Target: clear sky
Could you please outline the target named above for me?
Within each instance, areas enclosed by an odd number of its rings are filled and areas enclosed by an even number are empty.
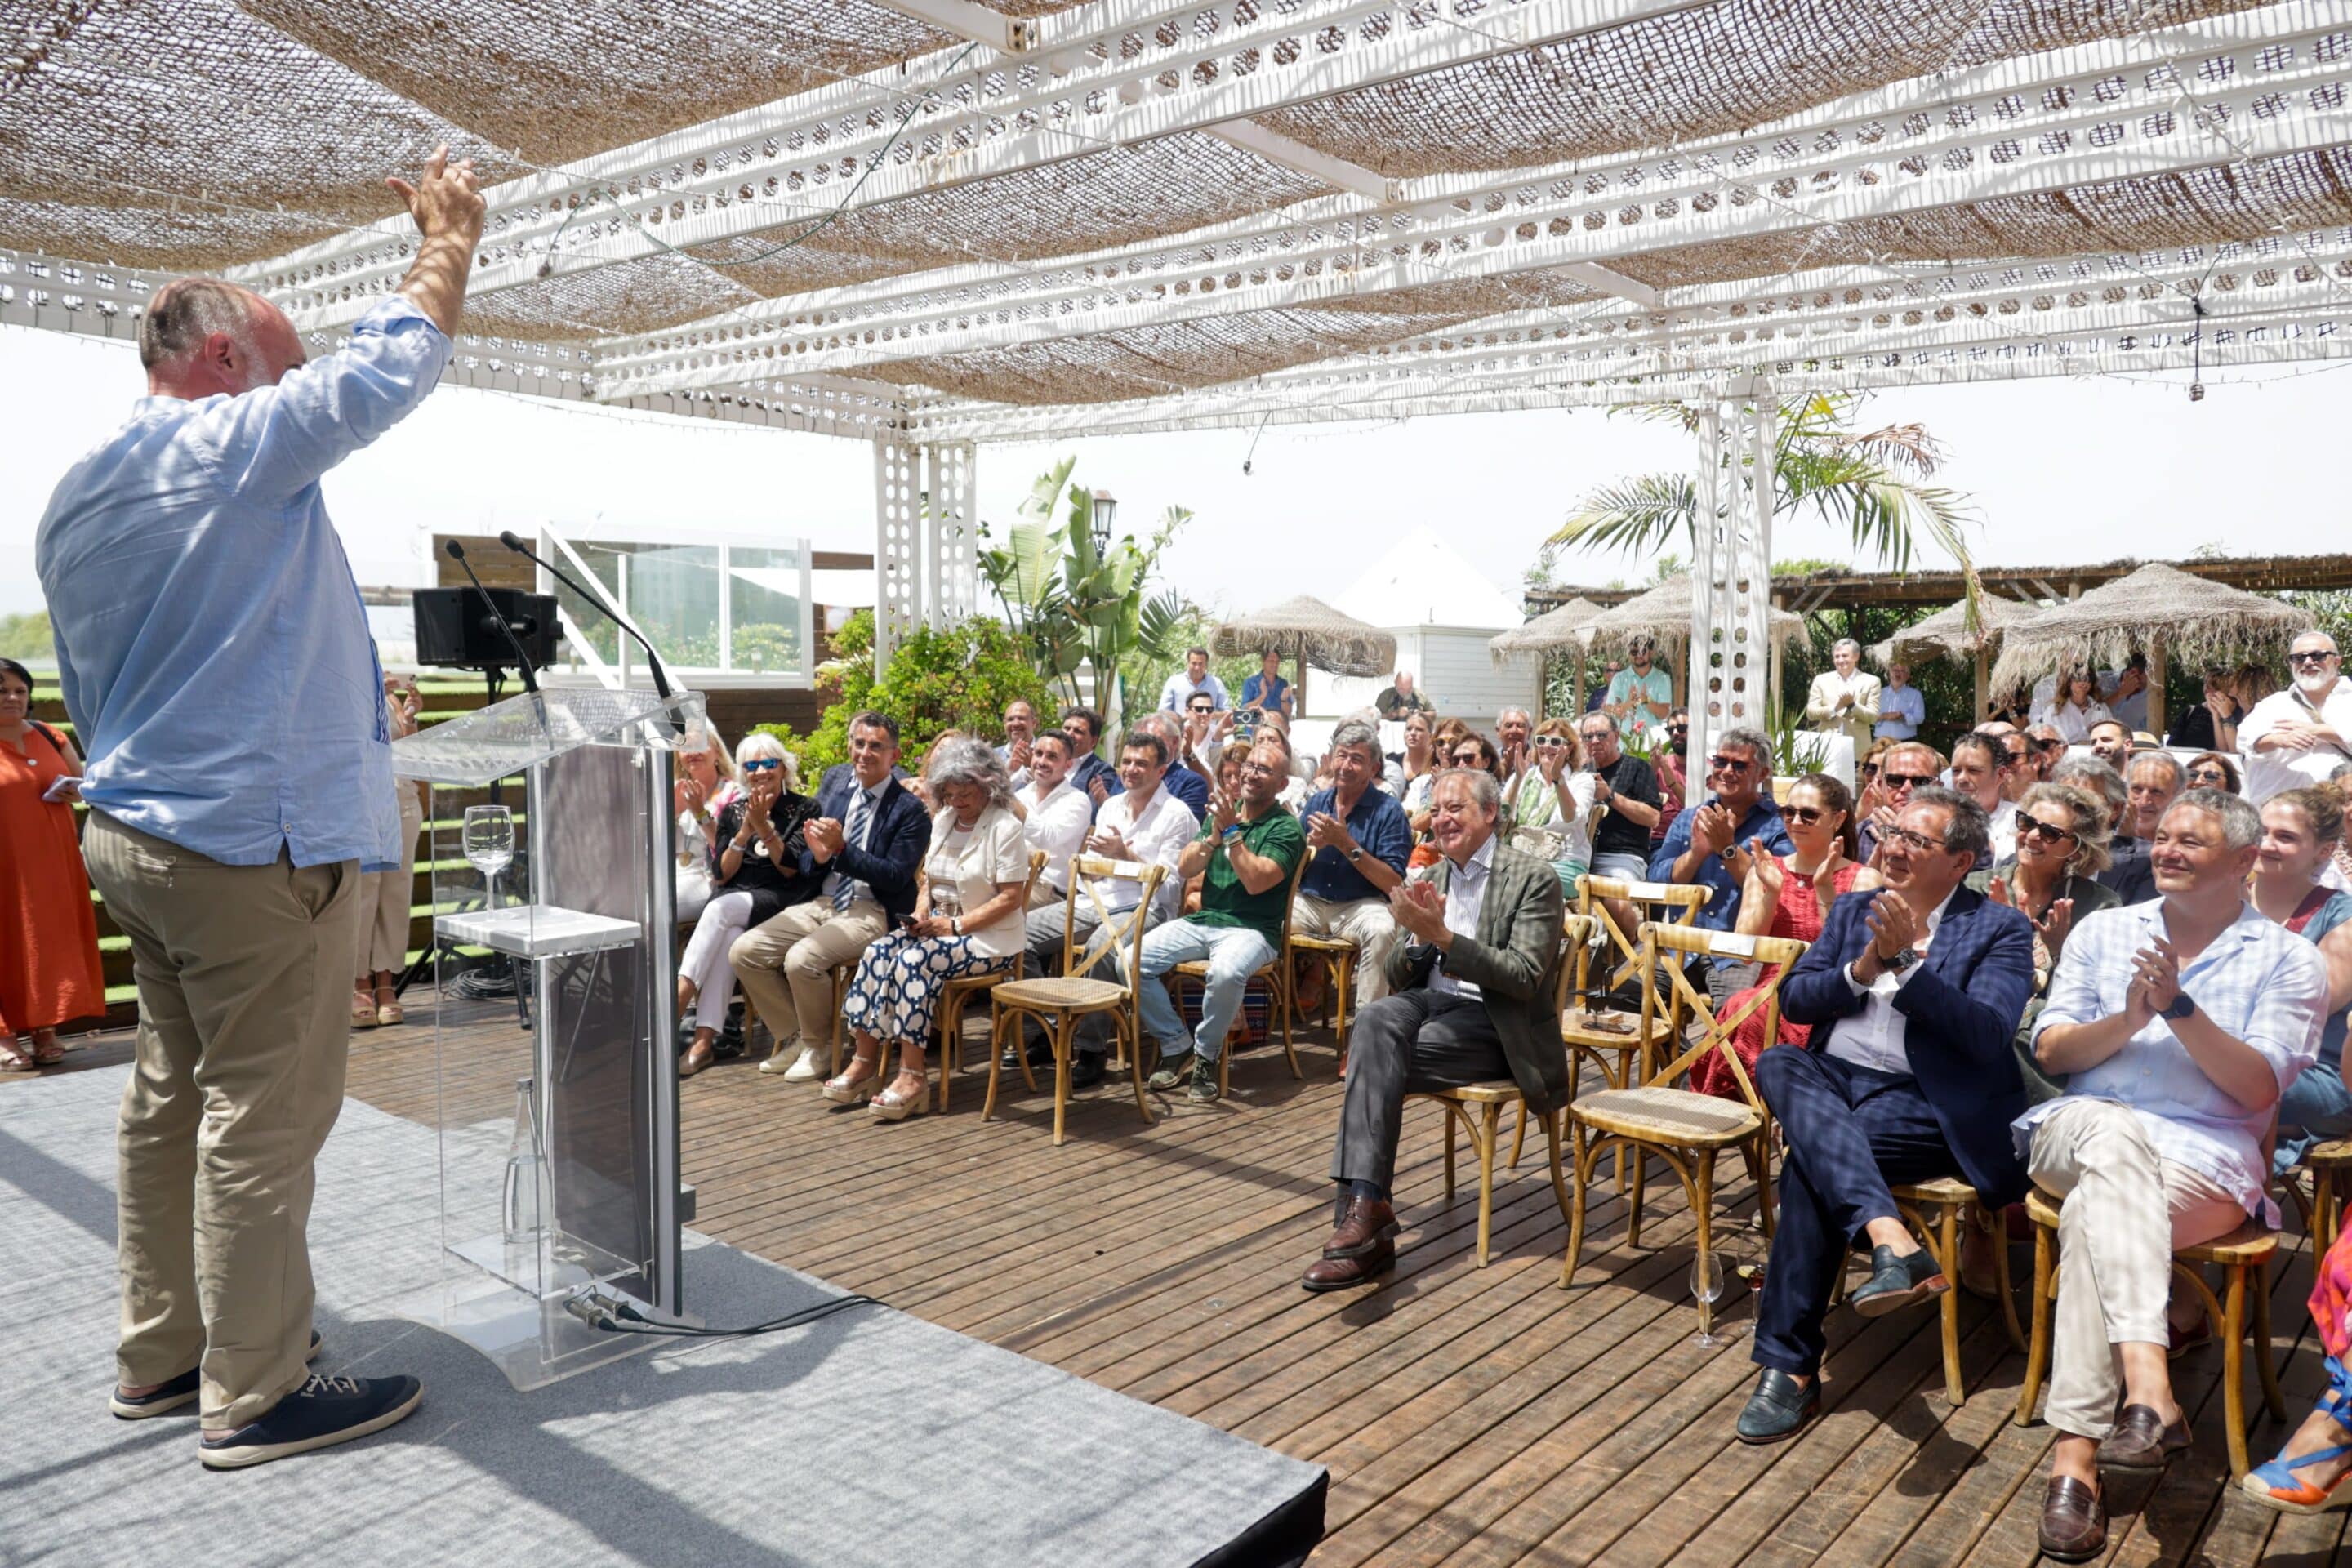
[[[1169,558],[1173,584],[1202,603],[1244,609],[1302,592],[1334,595],[1417,522],[1432,525],[1498,584],[1512,587],[1577,494],[1601,481],[1690,461],[1690,444],[1671,427],[1596,410],[1444,417],[1369,426],[1266,428],[1245,477],[1250,431],[1070,440],[982,450],[979,471],[983,517],[1007,521],[1036,473],[1073,452],[1081,481],[1119,497],[1121,531],[1147,531],[1165,506],[1181,502],[1197,514]],[[2194,405],[2179,384],[2058,379],[1879,393],[1866,407],[1874,423],[1923,422],[1947,447],[1946,482],[1973,497],[1975,553],[1982,564],[2044,564],[2185,556],[2210,543],[2248,554],[2352,548],[2345,448],[2352,426],[2352,376],[2335,371],[2212,387]],[[872,458],[861,443],[557,405],[452,388],[328,479],[327,495],[362,582],[371,584],[426,581],[425,531],[597,523],[619,535],[699,528],[812,538],[823,548],[872,548]],[[38,605],[31,563],[34,530],[58,475],[121,421],[142,383],[129,346],[0,326],[0,613]],[[1809,519],[1780,526],[1774,556],[1845,558],[1847,542]],[[1567,558],[1559,574],[1574,583],[1647,579],[1649,564],[1611,555]]]

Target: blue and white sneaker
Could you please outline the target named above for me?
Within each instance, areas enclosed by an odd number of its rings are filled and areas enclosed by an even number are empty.
[[[200,1439],[200,1458],[205,1467],[214,1468],[243,1468],[341,1444],[385,1429],[413,1414],[421,1405],[422,1382],[412,1376],[364,1379],[315,1374],[258,1419],[237,1430]]]

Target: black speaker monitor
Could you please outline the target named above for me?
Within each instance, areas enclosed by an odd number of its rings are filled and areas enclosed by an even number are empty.
[[[513,668],[514,647],[483,606],[481,598],[472,587],[416,589],[413,595],[417,657],[419,665],[467,668]],[[555,596],[512,588],[490,587],[485,591],[536,666],[544,667],[555,661],[559,627]]]

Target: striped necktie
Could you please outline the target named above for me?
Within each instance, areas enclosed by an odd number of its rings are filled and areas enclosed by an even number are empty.
[[[856,795],[844,836],[845,846],[862,847],[863,832],[869,810],[869,796],[861,788]],[[846,911],[854,901],[857,884],[845,872],[838,874],[836,886],[833,897],[833,907],[836,912]]]

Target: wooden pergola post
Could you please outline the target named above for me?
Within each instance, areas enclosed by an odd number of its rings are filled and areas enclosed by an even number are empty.
[[[2147,709],[2149,730],[2160,742],[2167,732],[2166,691],[2168,665],[2168,651],[2164,641],[2155,640],[2147,649],[2149,692]]]
[[[1990,704],[1988,655],[1980,647],[1973,655],[1973,692],[1975,721],[1980,723],[1990,718]]]

